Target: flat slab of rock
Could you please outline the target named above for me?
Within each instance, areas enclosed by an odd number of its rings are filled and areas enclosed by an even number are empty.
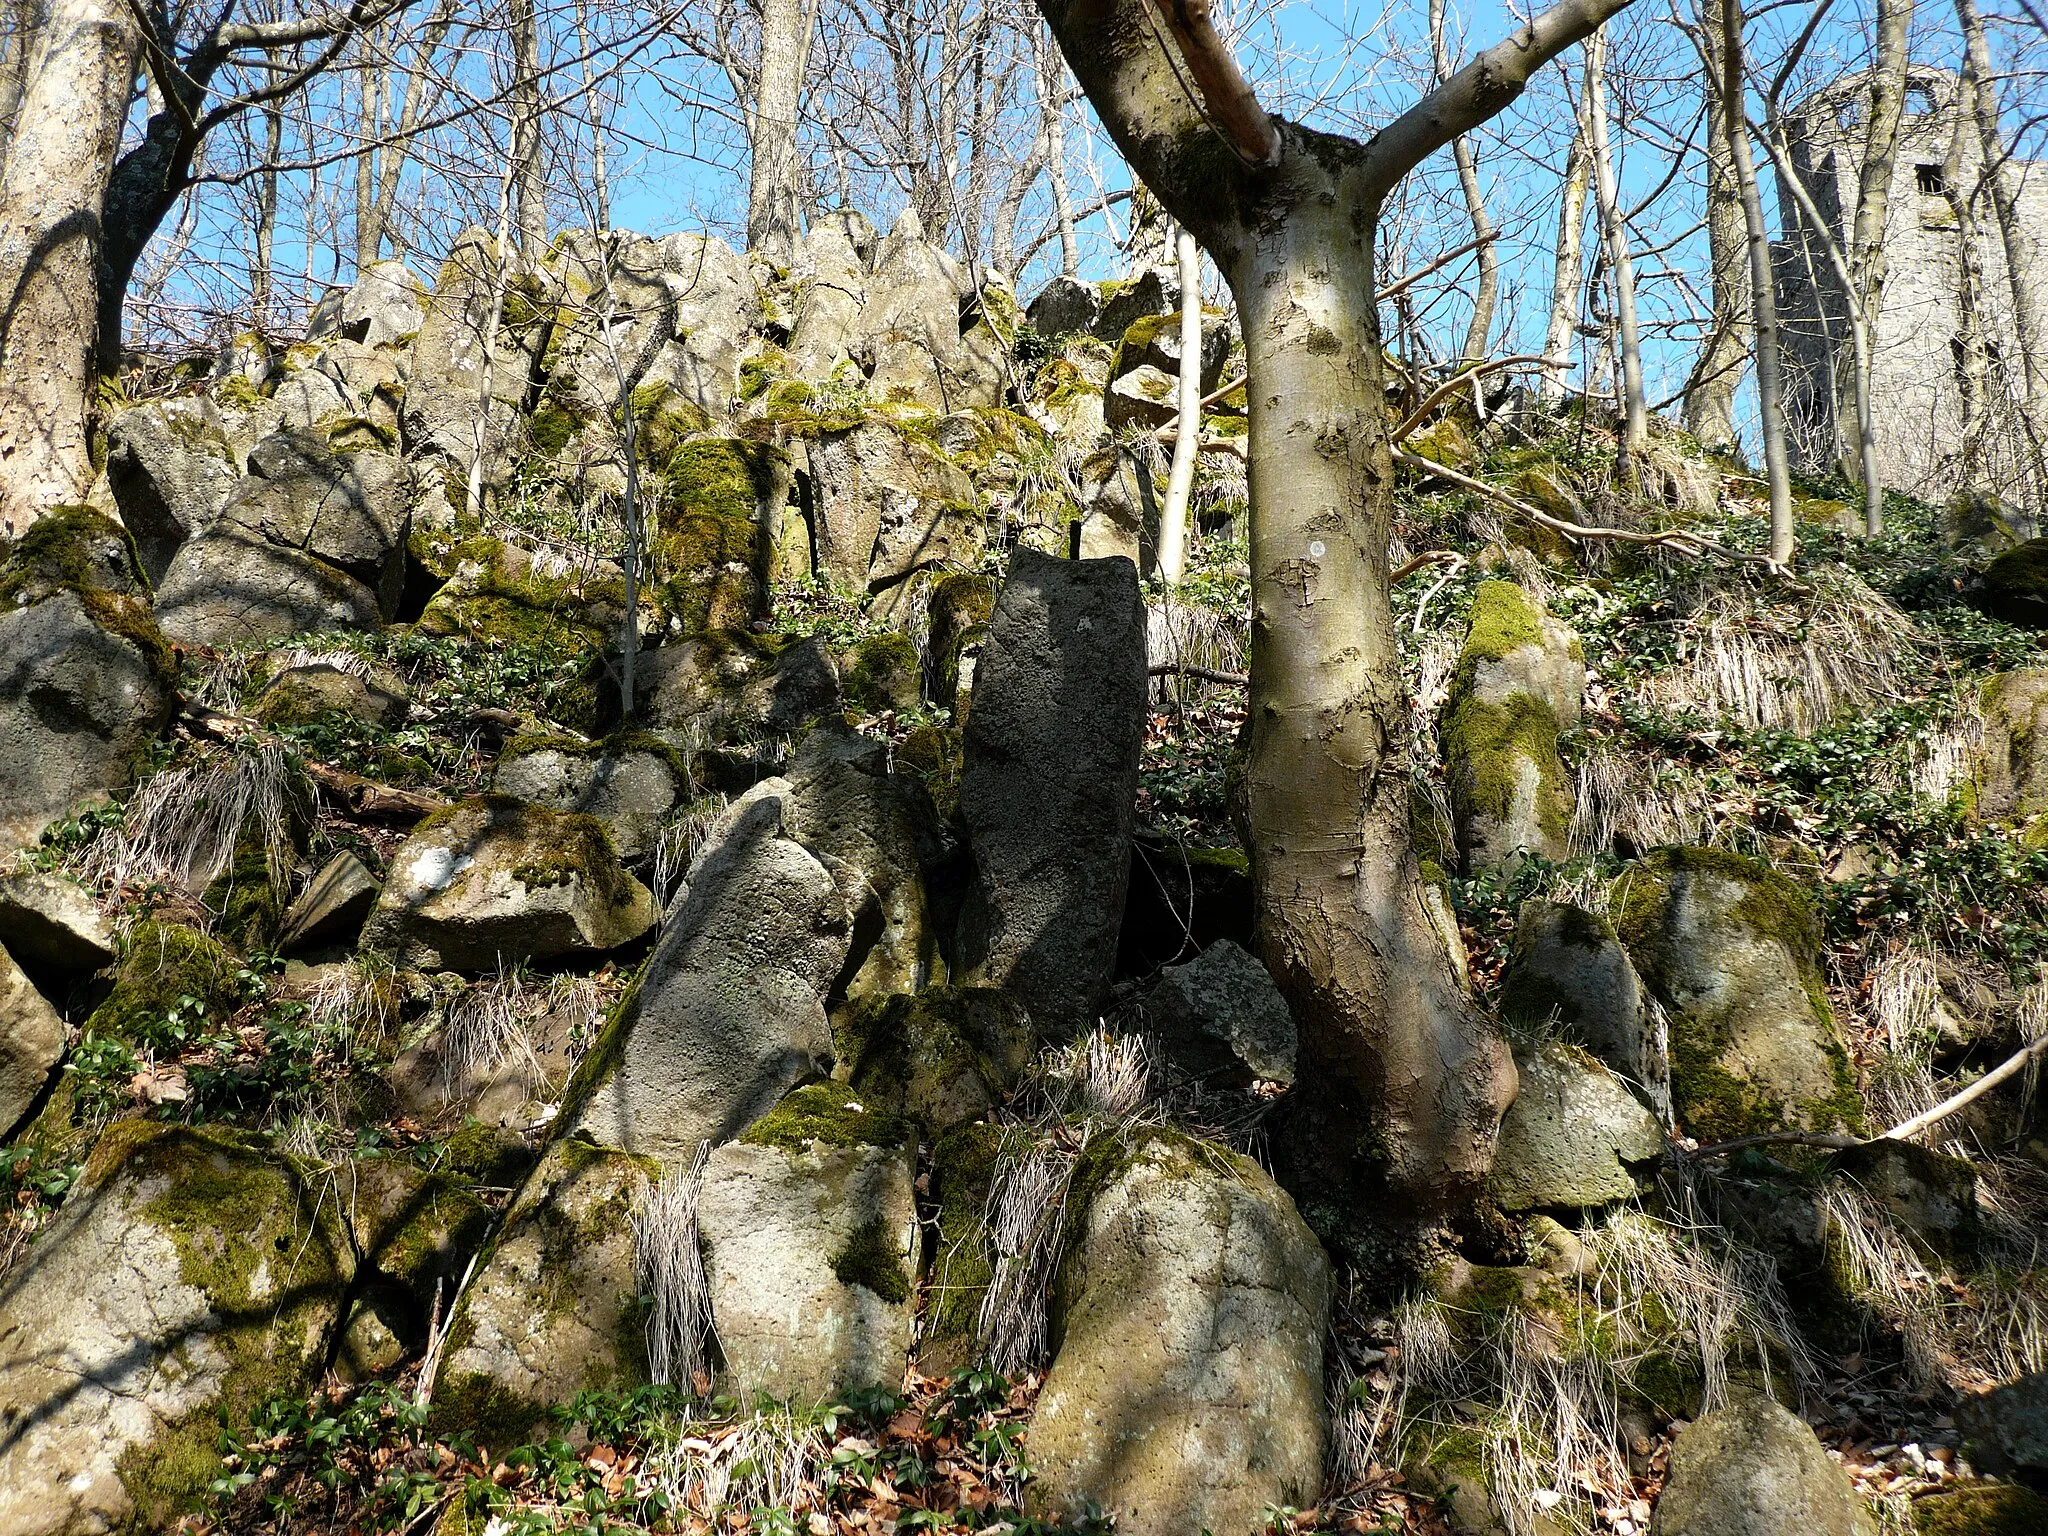
[[[285,914],[278,944],[282,953],[355,940],[377,902],[380,884],[356,855],[344,849],[328,860],[294,899]]]
[[[683,790],[666,750],[642,749],[623,743],[615,747],[542,739],[510,743],[493,776],[496,790],[548,808],[592,816],[605,825],[622,860],[635,861],[652,850],[664,820],[678,805]]]
[[[1829,1458],[1811,1429],[1785,1408],[1759,1395],[1746,1395],[1699,1418],[1679,1434],[1672,1447],[1669,1475],[1651,1521],[1651,1536],[1875,1536],[1875,1529],[1841,1467]]]
[[[33,1105],[63,1054],[67,1036],[63,1021],[11,957],[7,949],[0,946],[0,1136],[4,1136]]]
[[[829,1073],[835,1055],[823,999],[846,959],[853,932],[857,881],[849,871],[845,884],[810,851],[783,834],[787,781],[770,779],[735,803],[689,873],[687,889],[636,990],[594,1047],[583,1074],[589,1089],[563,1116],[600,1144],[676,1162],[689,1159],[703,1141],[716,1145],[736,1137],[800,1082]]]
[[[622,869],[601,826],[592,819],[535,807],[505,796],[490,795],[465,801],[425,819],[392,857],[390,871],[364,935],[364,946],[394,950],[405,963],[425,969],[493,970],[503,963],[607,951],[639,938],[659,917],[652,893]]]
[[[1585,1051],[1557,1040],[1515,1051],[1521,1089],[1503,1120],[1492,1176],[1493,1195],[1504,1211],[1597,1206],[1634,1197],[1640,1190],[1635,1170],[1655,1163],[1667,1146],[1659,1121],[1609,1068]]]
[[[321,1370],[348,1279],[348,1243],[325,1201],[250,1137],[128,1120],[103,1136],[66,1204],[0,1288],[0,1531],[9,1536],[56,1536],[121,1528],[166,1529],[204,1501],[207,1481],[218,1474],[219,1413],[238,1423],[274,1395],[307,1392]]]
[[[1147,1028],[1162,1036],[1170,1053],[1187,1071],[1245,1083],[1257,1078],[1290,1086],[1294,1080],[1298,1035],[1293,1016],[1264,965],[1238,944],[1222,939],[1185,964],[1165,967],[1143,1004]]]
[[[726,1388],[745,1401],[760,1393],[800,1403],[822,1403],[847,1390],[900,1384],[912,1342],[911,1289],[919,1237],[914,1191],[914,1138],[904,1121],[866,1111],[850,1090],[838,1084],[803,1088],[740,1139],[711,1152],[698,1197],[698,1218],[718,1340],[726,1365]]]
[[[90,893],[71,879],[49,873],[25,871],[0,879],[0,940],[19,963],[33,971],[70,983],[111,964],[117,956],[113,936]]]
[[[2048,1473],[2048,1372],[2036,1372],[1978,1394],[1963,1397],[1957,1402],[1956,1417],[1971,1462],[1982,1470],[2001,1475]]]
[[[995,605],[965,727],[960,809],[970,837],[976,877],[960,921],[960,952],[965,979],[1012,989],[1048,1038],[1068,1038],[1093,1024],[1110,982],[1126,891],[1146,702],[1145,615],[1134,564],[1120,557],[1069,562],[1019,547]]]
[[[1265,1528],[1269,1507],[1313,1503],[1321,1484],[1325,1438],[1323,1346],[1331,1281],[1328,1260],[1286,1194],[1251,1161],[1157,1132],[1116,1168],[1100,1169],[1080,1241],[1060,1275],[1061,1339],[1029,1430],[1036,1477],[1026,1498],[1035,1513],[1077,1518],[1091,1501],[1115,1519],[1121,1536],[1183,1536],[1200,1531],[1251,1533]],[[1076,1179],[1086,1181],[1099,1154],[1091,1148]]]
[[[1555,1027],[1623,1076],[1642,1087],[1654,1105],[1669,1113],[1669,1054],[1637,972],[1611,923],[1604,917],[1569,904],[1533,900],[1522,904],[1509,963],[1502,979],[1501,1010],[1504,1017],[1538,1029]]]

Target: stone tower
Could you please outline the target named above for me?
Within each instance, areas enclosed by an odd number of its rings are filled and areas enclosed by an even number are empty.
[[[1978,188],[1982,159],[1974,123],[1958,111],[1957,77],[1952,71],[1915,66],[1910,75],[1886,223],[1887,274],[1873,352],[1873,408],[1887,486],[1942,503],[1966,480],[2030,503],[2013,397],[2023,384],[2005,257],[1988,191]],[[1790,161],[1811,195],[1827,234],[1816,231],[1780,172],[1778,191],[1784,236],[1773,243],[1775,284],[1783,330],[1783,405],[1794,464],[1806,472],[1824,472],[1856,449],[1853,418],[1836,433],[1833,367],[1852,378],[1854,350],[1844,286],[1828,252],[1829,237],[1846,256],[1855,211],[1869,98],[1869,75],[1858,73],[1809,95],[1786,119]],[[1973,226],[1977,323],[1988,355],[1986,430],[1970,464],[1964,445],[1965,315],[1965,234]],[[2029,246],[2048,256],[2048,163],[2007,162],[2005,173],[2017,192]],[[2035,266],[2040,282],[2048,288],[2048,268]]]

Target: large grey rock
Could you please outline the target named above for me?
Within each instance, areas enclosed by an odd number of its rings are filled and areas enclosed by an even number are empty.
[[[843,879],[785,833],[786,781],[770,779],[734,804],[689,872],[687,890],[632,997],[594,1048],[589,1086],[580,1103],[564,1109],[565,1121],[605,1145],[674,1161],[689,1158],[701,1142],[721,1143],[739,1135],[796,1084],[829,1072],[834,1052],[823,999],[844,964],[853,933],[857,879],[847,870]]]
[[[317,366],[289,368],[271,396],[271,404],[280,413],[283,430],[311,433],[323,437],[338,418],[352,414],[354,404],[341,382]]]
[[[974,488],[963,471],[930,446],[881,419],[845,431],[820,435],[807,445],[814,495],[814,522],[817,569],[859,590],[887,587],[925,566],[969,563],[980,546],[980,519],[974,515]]]
[[[596,1147],[579,1137],[557,1139],[525,1182],[460,1302],[434,1388],[432,1424],[440,1435],[468,1432],[495,1453],[522,1444],[551,1408],[586,1390],[627,1389],[646,1381],[645,1347],[631,1220],[662,1171],[654,1161]]]
[[[963,342],[961,322],[962,303],[973,290],[965,269],[948,253],[926,242],[916,211],[907,207],[877,251],[855,347],[871,357],[870,391],[880,398],[918,401],[946,412],[1000,403],[1003,373],[984,352]]]
[[[400,1113],[429,1126],[452,1132],[470,1120],[524,1137],[548,1125],[597,1020],[572,992],[559,995],[546,1009],[520,1008],[517,1045],[489,1056],[477,1053],[459,1011],[491,1006],[504,997],[491,980],[486,980],[436,1001],[416,1035],[383,1073]]]
[[[0,942],[28,969],[61,984],[73,983],[112,963],[117,954],[113,934],[90,893],[73,880],[57,874],[23,870],[0,879]]]
[[[1741,1395],[1725,1407],[1706,1413],[1679,1434],[1672,1447],[1669,1474],[1651,1522],[1651,1536],[1874,1536],[1875,1529],[1842,1469],[1830,1459],[1809,1427],[1783,1407],[1760,1395]]]
[[[399,260],[383,260],[363,268],[340,302],[337,330],[343,337],[372,346],[409,340],[424,326],[426,311],[426,293],[416,276]]]
[[[881,926],[845,987],[848,998],[918,992],[930,981],[938,960],[935,929],[927,905],[923,870],[937,863],[946,848],[937,815],[923,782],[914,775],[889,773],[887,746],[828,719],[812,730],[785,773],[791,787],[784,815],[784,833],[818,855],[837,861],[858,875],[877,902]]]
[[[876,233],[863,215],[847,209],[815,220],[799,244],[795,269],[803,284],[797,318],[786,349],[792,377],[803,379],[825,378],[846,355],[856,336],[866,293],[866,258],[873,253]]]
[[[583,419],[613,418],[619,410],[621,387],[630,392],[641,384],[654,360],[676,336],[676,299],[668,284],[668,249],[662,241],[636,234],[612,232],[602,240],[587,231],[573,231],[559,238],[549,261],[564,280],[575,304],[550,350],[548,392],[551,401]]]
[[[1446,704],[1441,728],[1458,846],[1468,869],[1497,868],[1529,852],[1558,860],[1567,855],[1574,796],[1558,753],[1558,734],[1579,721],[1585,680],[1584,654],[1576,638],[1515,583],[1494,580],[1481,583],[1475,594],[1470,625]]]
[[[1322,1351],[1331,1284],[1329,1261],[1285,1193],[1250,1160],[1154,1132],[1097,1188],[1058,1284],[1059,1345],[1029,1429],[1035,1477],[1026,1496],[1034,1513],[1075,1518],[1091,1501],[1113,1517],[1122,1536],[1185,1536],[1193,1531],[1251,1533],[1264,1529],[1271,1506],[1311,1504],[1320,1488],[1326,1436]]]
[[[1852,1071],[1828,1008],[1820,964],[1820,925],[1803,890],[1757,861],[1711,848],[1670,848],[1654,851],[1615,880],[1612,902],[1616,927],[1639,974],[1668,1012],[1672,1104],[1678,1123],[1692,1135],[1710,1141],[1787,1128],[1825,1131],[1861,1122],[1862,1107]]]
[[[358,937],[379,896],[380,884],[354,853],[344,849],[334,854],[307,883],[284,913],[278,944],[280,952],[289,953],[326,944],[351,942]]]
[[[756,738],[786,736],[839,706],[839,677],[827,650],[813,638],[776,649],[743,632],[705,633],[642,655],[636,686],[648,728],[685,747],[735,736]]]
[[[1155,430],[1177,419],[1177,379],[1151,364],[1141,364],[1121,372],[1110,384],[1105,397],[1105,423],[1112,431]]]
[[[1502,1017],[1537,1028],[1555,1027],[1644,1091],[1652,1106],[1669,1113],[1669,1061],[1662,1030],[1627,952],[1607,918],[1568,904],[1533,900],[1523,904],[1501,990]]]
[[[4,947],[0,947],[0,1137],[4,1137],[32,1106],[61,1057],[66,1043],[64,1023]]]
[[[1264,965],[1235,942],[1223,938],[1185,964],[1165,967],[1142,1004],[1147,1029],[1161,1036],[1174,1060],[1197,1074],[1242,1082],[1257,1078],[1290,1086],[1294,1082],[1298,1036],[1294,1018]]]
[[[679,805],[688,785],[679,782],[669,753],[624,745],[580,744],[543,737],[511,744],[494,771],[494,789],[547,808],[591,816],[604,825],[621,859],[631,863],[651,852],[665,820]]]
[[[1100,293],[1093,284],[1062,274],[1052,278],[1026,308],[1026,319],[1041,335],[1048,338],[1092,329],[1099,317],[1101,305]]]
[[[1984,1392],[1960,1397],[1954,1413],[1967,1456],[1979,1470],[1997,1475],[2035,1478],[2048,1473],[2048,1372],[2034,1372]]]
[[[307,552],[274,544],[242,528],[217,524],[178,550],[158,590],[156,611],[164,636],[180,646],[222,648],[326,631],[379,628],[385,614],[376,593],[340,569]]]
[[[600,953],[635,940],[652,927],[659,913],[646,887],[622,869],[601,826],[589,818],[551,811],[498,794],[463,801],[425,820],[391,857],[390,871],[363,937],[364,947],[394,951],[404,963],[428,970],[486,971],[523,960]]]
[[[1515,1051],[1521,1088],[1503,1120],[1492,1175],[1493,1198],[1506,1211],[1563,1207],[1591,1207],[1631,1198],[1640,1191],[1636,1171],[1653,1165],[1667,1145],[1659,1122],[1608,1067],[1586,1052],[1557,1040]]]
[[[713,236],[679,233],[663,237],[664,281],[675,306],[674,339],[663,349],[647,373],[647,381],[668,383],[712,415],[722,415],[731,408],[737,393],[739,369],[759,320],[759,294],[745,259]]]
[[[1178,309],[1180,294],[1177,272],[1175,268],[1154,265],[1140,268],[1129,277],[1102,285],[1100,309],[1093,330],[1097,337],[1113,344],[1118,343],[1132,324],[1144,318],[1163,315]]]
[[[1146,699],[1145,623],[1136,570],[1127,560],[1066,561],[1018,548],[994,609],[965,728],[960,808],[972,848],[976,877],[962,912],[959,948],[965,977],[1013,990],[1042,1032],[1058,1039],[1092,1025],[1110,980],[1126,888]]]
[[[275,1395],[302,1396],[319,1377],[350,1274],[349,1242],[334,1216],[335,1206],[251,1137],[130,1120],[106,1132],[63,1208],[0,1285],[0,1531],[9,1536],[79,1536],[116,1529],[168,1529],[203,1502],[209,1480],[217,1475],[220,1416],[239,1423]]]
[[[404,463],[393,455],[368,450],[334,455],[320,435],[293,430],[267,438],[250,453],[250,475],[239,483],[214,526],[319,558],[374,591],[384,617],[394,616],[403,585],[411,480]]]
[[[915,1141],[901,1120],[866,1112],[844,1086],[820,1085],[798,1090],[790,1104],[766,1117],[741,1139],[713,1150],[703,1172],[697,1208],[713,1317],[726,1368],[725,1387],[745,1402],[760,1393],[801,1403],[820,1403],[857,1388],[900,1385],[912,1341],[911,1293],[920,1233],[914,1191]]]
[[[122,522],[133,536],[142,565],[152,581],[160,581],[176,549],[220,514],[239,478],[235,455],[213,402],[202,394],[149,402],[122,413],[108,429],[106,473]]]
[[[48,826],[131,782],[144,752],[170,715],[174,681],[170,655],[145,605],[125,594],[63,588],[24,607],[0,610],[0,852],[33,844]]]
[[[546,335],[546,321],[537,321],[515,333],[508,319],[536,307],[529,292],[501,279],[496,242],[482,230],[469,230],[458,240],[440,270],[413,346],[401,423],[406,450],[440,457],[466,473],[482,449],[484,484],[497,489],[508,484],[516,451],[523,437],[523,406]],[[490,330],[493,312],[499,314],[499,328]],[[488,399],[484,388],[487,358],[489,367]]]
[[[1978,700],[1985,723],[1983,746],[1973,772],[1976,814],[1990,819],[2035,817],[2048,809],[2048,667],[1999,674],[1985,681]]]

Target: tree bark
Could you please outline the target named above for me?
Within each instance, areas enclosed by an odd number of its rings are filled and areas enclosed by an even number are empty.
[[[1685,392],[1683,411],[1687,429],[1703,446],[1730,449],[1739,441],[1734,407],[1749,353],[1743,338],[1750,302],[1741,194],[1733,170],[1720,92],[1714,85],[1721,69],[1720,28],[1712,0],[1702,0],[1699,22],[1710,78],[1705,86],[1707,116],[1705,209],[1710,263],[1710,330]]]
[[[1788,464],[1782,407],[1778,317],[1772,280],[1769,231],[1765,222],[1750,141],[1746,107],[1746,71],[1741,0],[1721,0],[1721,74],[1719,89],[1724,108],[1723,123],[1744,216],[1752,297],[1751,314],[1761,433],[1769,497],[1770,559],[1789,569],[1796,554]]]
[[[1385,198],[1420,160],[1508,107],[1535,69],[1621,8],[1625,0],[1565,0],[1477,58],[1365,145],[1266,119],[1221,48],[1204,54],[1207,5],[1187,0],[1162,8],[1209,114],[1198,114],[1140,0],[1039,0],[1072,69],[1129,163],[1215,259],[1235,295],[1247,348],[1253,612],[1247,770],[1258,949],[1302,1026],[1301,1107],[1288,1138],[1297,1198],[1325,1236],[1365,1253],[1389,1222],[1436,1218],[1481,1190],[1516,1075],[1499,1033],[1460,988],[1443,934],[1430,917],[1409,828],[1408,718],[1388,586],[1394,484],[1374,288],[1377,221]]]
[[[1539,398],[1552,403],[1562,399],[1571,366],[1571,352],[1581,316],[1581,295],[1584,276],[1583,248],[1586,201],[1592,174],[1592,158],[1585,121],[1585,103],[1583,91],[1575,113],[1575,125],[1562,184],[1549,318],[1544,349],[1545,365],[1538,384]]]
[[[1471,142],[1467,135],[1458,135],[1452,142],[1454,163],[1477,248],[1477,283],[1463,353],[1465,362],[1482,361],[1487,355],[1499,288],[1499,260]],[[1445,0],[1428,0],[1428,17],[1436,79],[1439,85],[1453,74],[1445,20]]]
[[[1606,38],[1604,30],[1596,31],[1585,43],[1587,110],[1598,207],[1616,303],[1617,337],[1624,406],[1617,465],[1624,479],[1631,477],[1648,441],[1648,418],[1631,258],[1626,223],[1620,203],[1608,134],[1605,71]]]
[[[1177,235],[1177,255],[1181,296],[1180,357],[1176,434],[1165,497],[1161,503],[1157,561],[1160,579],[1170,586],[1179,584],[1184,571],[1188,509],[1198,455],[1201,421],[1202,314],[1199,247],[1194,237],[1184,226]]]
[[[750,113],[751,157],[747,246],[778,266],[790,263],[801,228],[799,201],[797,140],[802,94],[817,11],[814,0],[762,0],[756,99]]]
[[[534,0],[513,0],[509,25],[513,73],[509,99],[512,127],[510,152],[514,213],[519,255],[529,264],[539,262],[547,246],[547,213],[540,138],[541,127],[538,30]]]
[[[2029,428],[2034,410],[2048,393],[2048,362],[2039,351],[2043,332],[2037,285],[2032,281],[2031,262],[2017,191],[2006,171],[2007,153],[1999,126],[1999,103],[1985,29],[1975,0],[1956,0],[1956,10],[1965,41],[1965,70],[1972,78],[1972,101],[1983,168],[2005,258],[2016,339],[2023,364]]]
[[[96,271],[103,241],[104,195],[134,76],[138,34],[120,0],[55,0],[26,68],[15,128],[0,189],[0,462],[0,531],[16,535],[53,505],[82,499],[91,478],[87,430],[95,357]]]
[[[1955,343],[1961,422],[1960,441],[1956,452],[1957,480],[1964,487],[1976,484],[1982,469],[1981,460],[1989,423],[1989,362],[1982,316],[1984,291],[1980,241],[1973,190],[1963,185],[1963,152],[1965,136],[1974,129],[1975,91],[1973,71],[1966,65],[1959,75],[1955,125],[1943,167],[1943,193],[1956,221],[1958,254],[1958,329]]]

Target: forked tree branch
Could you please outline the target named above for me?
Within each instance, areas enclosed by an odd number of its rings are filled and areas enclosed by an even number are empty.
[[[1236,153],[1252,167],[1270,167],[1278,162],[1281,146],[1280,135],[1213,25],[1209,0],[1158,0],[1157,7],[1202,95],[1207,114]]]
[[[1367,143],[1363,178],[1375,205],[1427,156],[1490,120],[1520,96],[1537,69],[1568,47],[1588,37],[1633,0],[1563,0],[1481,54]]]

